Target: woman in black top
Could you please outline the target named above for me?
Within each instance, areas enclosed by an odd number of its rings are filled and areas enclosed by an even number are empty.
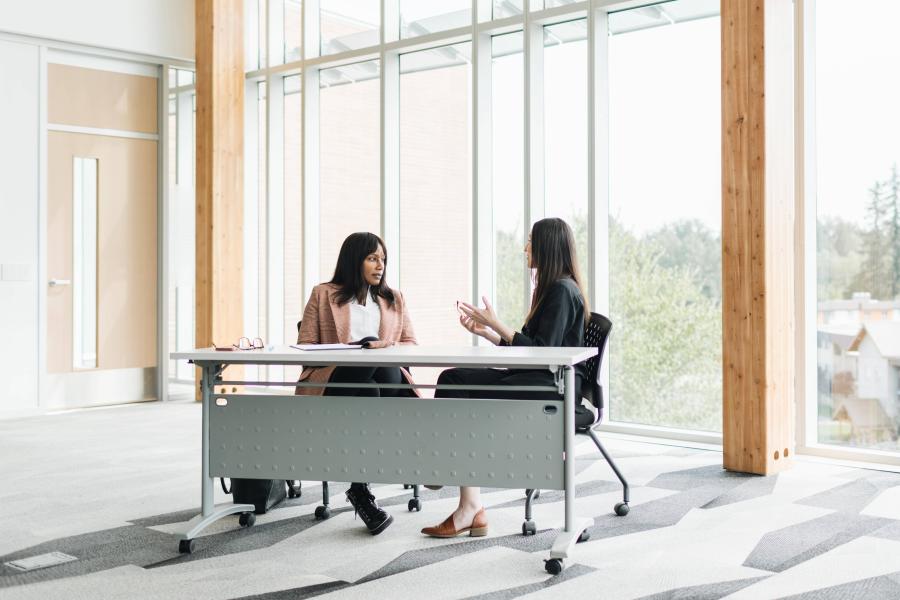
[[[520,333],[500,321],[488,300],[484,298],[484,309],[463,302],[459,303],[461,325],[469,331],[498,345],[576,347],[583,346],[585,328],[590,314],[578,266],[573,231],[562,219],[550,218],[535,222],[525,248],[527,263],[533,271],[534,289],[530,311]],[[513,386],[554,385],[553,375],[546,369],[539,370],[458,368],[444,371],[439,378],[435,397],[538,399],[547,399],[547,392],[535,392],[441,389],[440,385],[494,385]],[[446,520],[437,526],[424,528],[421,533],[435,537],[452,537],[468,531],[471,537],[487,535],[487,523],[478,487],[461,487],[458,507]],[[584,376],[584,365],[575,367],[576,391]]]

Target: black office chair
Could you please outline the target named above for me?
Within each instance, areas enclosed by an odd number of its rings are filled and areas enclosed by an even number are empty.
[[[586,376],[582,383],[581,396],[591,402],[597,409],[596,419],[589,408],[580,404],[576,408],[576,433],[589,435],[623,486],[623,501],[616,504],[614,510],[617,516],[626,516],[629,511],[629,485],[593,429],[603,422],[605,403],[602,386],[600,382],[600,368],[608,338],[612,328],[612,322],[606,317],[597,313],[592,313],[584,338],[584,347],[597,347],[597,355],[586,361]],[[522,535],[534,535],[537,527],[532,519],[532,501],[539,496],[541,490],[526,490],[525,521],[522,526]],[[589,534],[585,530],[579,541],[588,540]]]
[[[329,481],[322,481],[322,493],[323,503],[315,509],[315,517],[320,520],[328,519],[331,515],[329,500]],[[407,506],[409,511],[421,511],[422,503],[420,497],[420,490],[419,485],[404,484],[404,489],[413,489],[413,498],[410,499]],[[296,495],[291,497],[300,497],[300,480],[293,486],[289,486],[289,494],[294,490]],[[297,321],[298,343],[302,320]],[[294,486],[295,490],[290,489]]]

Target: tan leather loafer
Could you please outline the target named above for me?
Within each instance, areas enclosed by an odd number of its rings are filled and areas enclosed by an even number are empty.
[[[469,533],[470,537],[479,537],[486,536],[488,532],[488,524],[484,508],[481,508],[476,514],[470,526],[462,528],[458,530],[454,528],[452,514],[440,524],[436,526],[423,528],[421,531],[425,535],[438,538],[452,538],[467,532]]]

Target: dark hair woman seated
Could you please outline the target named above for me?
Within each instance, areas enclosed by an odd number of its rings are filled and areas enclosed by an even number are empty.
[[[398,344],[417,344],[403,296],[399,290],[392,289],[386,284],[387,252],[384,242],[374,233],[353,233],[343,241],[332,280],[315,286],[305,307],[298,339],[299,344],[351,343],[369,340],[367,347],[378,348]],[[409,373],[397,367],[330,367],[304,367],[298,382],[326,384],[331,383],[355,383],[386,384],[413,383]],[[351,483],[346,496],[373,535],[380,533],[392,522],[392,517],[378,506],[367,483]],[[353,388],[325,387],[324,395],[381,396],[382,388]],[[314,395],[323,393],[322,387],[304,387],[296,389],[298,394]],[[384,389],[384,395],[396,395],[398,390]]]
[[[460,302],[460,324],[469,331],[498,345],[576,347],[583,345],[585,328],[590,314],[578,266],[573,231],[562,219],[548,218],[534,223],[524,250],[528,267],[533,270],[534,290],[530,309],[524,326],[518,332],[501,322],[487,299],[483,308]],[[441,385],[457,384],[487,386],[553,386],[553,376],[548,370],[462,369],[448,369],[439,376],[435,397],[546,399],[547,392],[442,390]],[[459,503],[455,511],[440,524],[422,529],[422,533],[435,537],[451,537],[468,532],[470,536],[486,535],[488,524],[477,487],[461,487]],[[584,373],[583,364],[576,367],[576,389],[580,389]]]

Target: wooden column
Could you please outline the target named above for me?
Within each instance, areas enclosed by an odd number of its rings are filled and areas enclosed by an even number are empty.
[[[244,94],[243,0],[195,0],[196,88],[197,101],[196,118],[196,343],[197,347],[232,345],[243,333],[243,116]]]
[[[729,470],[771,475],[787,467],[793,454],[794,384],[794,220],[792,4],[789,0],[721,0],[722,53],[722,169],[723,309],[723,435],[724,467]]]

